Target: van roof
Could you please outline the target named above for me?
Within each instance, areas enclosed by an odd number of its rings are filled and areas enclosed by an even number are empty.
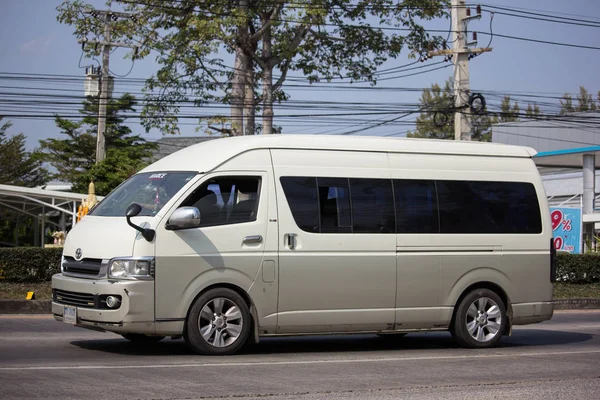
[[[247,151],[257,149],[301,149],[363,151],[398,153],[410,153],[487,156],[531,158],[537,153],[534,149],[527,147],[483,142],[425,139],[380,137],[376,136],[351,136],[329,135],[291,134],[276,134],[272,135],[241,136],[221,138],[192,145],[175,152],[159,160],[139,172],[184,170],[191,171],[208,172],[235,156]]]

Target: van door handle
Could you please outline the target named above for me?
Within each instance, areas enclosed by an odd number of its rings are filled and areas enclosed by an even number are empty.
[[[254,235],[250,236],[246,236],[243,241],[244,244],[248,244],[261,243],[263,239],[261,235]]]
[[[293,250],[294,249],[296,248],[296,239],[295,239],[297,235],[293,233],[289,233],[284,235],[285,239],[284,239],[288,248]]]

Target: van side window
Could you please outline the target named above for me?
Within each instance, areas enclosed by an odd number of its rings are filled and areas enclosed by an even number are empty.
[[[402,234],[407,233],[417,234],[434,233],[439,233],[438,207],[437,202],[436,190],[434,181],[424,180],[413,180],[395,179],[394,184],[395,201],[397,220],[396,228],[398,233]]]
[[[393,194],[391,180],[381,179],[293,177],[281,177],[281,183],[288,203],[295,221],[299,228],[305,231],[315,233],[395,233],[395,219],[393,203]]]
[[[304,231],[316,233],[320,232],[318,196],[317,191],[316,178],[312,177],[282,177],[280,180],[288,203],[295,221],[299,228]]]
[[[346,178],[317,178],[319,196],[321,233],[352,233],[352,220],[350,204],[350,195],[349,180]]]
[[[232,177],[219,177],[211,179],[204,183],[182,202],[180,206],[192,206],[199,208],[201,219],[200,227],[241,223],[255,221],[257,217],[258,203],[260,191],[260,177],[236,176]]]
[[[352,207],[353,233],[395,233],[395,217],[392,184],[390,179],[350,179],[351,201]]]
[[[440,225],[441,233],[472,233],[503,234],[508,233],[529,234],[542,233],[541,218],[538,201],[535,189],[531,183],[513,182],[448,181],[436,181],[440,212]]]

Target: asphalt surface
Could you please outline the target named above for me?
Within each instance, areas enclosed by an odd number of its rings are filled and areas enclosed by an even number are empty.
[[[380,338],[374,335],[264,339],[260,344],[247,348],[242,354],[225,357],[203,357],[191,353],[182,340],[166,340],[147,347],[136,346],[115,334],[90,331],[54,321],[52,317],[44,315],[0,315],[0,399],[233,399],[353,399],[485,399],[508,398],[531,399],[600,399],[600,310],[584,311],[556,311],[552,320],[539,324],[519,327],[495,349],[473,350],[458,348],[447,333],[412,334],[402,338]]]

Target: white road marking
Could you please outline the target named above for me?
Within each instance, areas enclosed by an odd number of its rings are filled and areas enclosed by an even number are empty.
[[[599,354],[600,350],[587,350],[583,351],[545,352],[535,352],[515,354],[464,355],[462,356],[443,356],[409,357],[375,358],[357,359],[345,359],[290,361],[241,362],[205,363],[169,364],[137,365],[92,365],[70,366],[39,366],[17,367],[0,367],[0,371],[17,371],[50,370],[54,371],[61,370],[91,370],[114,369],[151,369],[164,368],[168,369],[177,368],[237,367],[248,366],[307,365],[330,364],[367,363],[416,361],[447,360],[482,359],[504,358],[527,357],[561,356],[583,354]]]

